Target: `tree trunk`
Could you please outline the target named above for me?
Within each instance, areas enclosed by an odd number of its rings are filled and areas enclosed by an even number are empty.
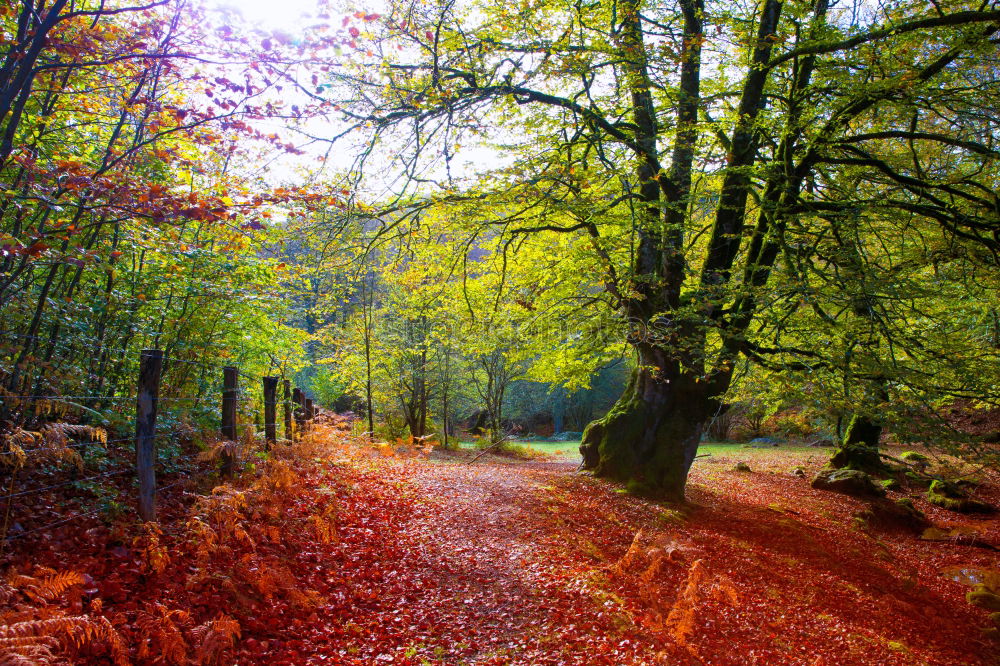
[[[831,458],[830,465],[835,468],[850,468],[876,474],[888,472],[891,468],[882,460],[879,450],[881,436],[883,432],[883,424],[877,419],[862,413],[857,413],[852,416],[837,450]],[[888,403],[890,398],[885,379],[880,377],[875,380],[875,398],[882,404]]]
[[[830,460],[830,466],[839,469],[845,468],[863,471],[872,474],[883,474],[891,471],[889,466],[883,461],[879,452],[879,442],[883,430],[883,426],[863,415],[855,414],[850,421],[842,441]]]
[[[688,472],[696,454],[705,422],[717,407],[717,401],[710,398],[694,377],[677,369],[677,364],[669,362],[662,350],[647,347],[639,349],[640,365],[633,372],[625,392],[605,417],[589,424],[585,429],[580,449],[584,459],[584,467],[599,476],[625,482],[629,490],[634,493],[677,502],[683,502]]]

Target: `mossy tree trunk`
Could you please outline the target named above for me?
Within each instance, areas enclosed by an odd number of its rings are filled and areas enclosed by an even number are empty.
[[[837,449],[829,461],[832,467],[854,469],[876,474],[890,472],[890,467],[884,463],[879,452],[880,439],[883,432],[883,425],[873,418],[857,412],[851,418]],[[883,403],[889,402],[889,395],[884,380],[877,380],[876,396]]]
[[[849,423],[842,442],[842,446],[846,447],[855,446],[865,446],[873,448],[878,448],[883,429],[882,425],[862,415],[855,415]]]
[[[624,394],[605,417],[589,424],[584,432],[581,447],[585,468],[599,476],[625,482],[631,491],[644,495],[678,502],[683,501],[687,477],[697,451],[704,424],[719,405],[692,375],[683,371],[679,363],[671,361],[664,351],[651,346],[638,346],[639,365],[633,372]]]

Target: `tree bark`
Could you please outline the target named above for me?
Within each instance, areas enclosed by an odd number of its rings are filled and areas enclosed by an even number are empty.
[[[584,432],[581,447],[585,468],[599,476],[625,482],[629,490],[634,493],[675,502],[683,502],[688,472],[696,454],[705,422],[718,406],[696,378],[678,369],[662,350],[651,346],[638,346],[640,364],[633,372],[624,394],[605,417],[588,425]]]
[[[853,469],[875,474],[888,472],[891,468],[883,461],[879,451],[879,444],[883,428],[882,424],[862,414],[855,414],[851,419],[844,434],[843,438],[830,460],[830,466],[840,469],[844,468]]]

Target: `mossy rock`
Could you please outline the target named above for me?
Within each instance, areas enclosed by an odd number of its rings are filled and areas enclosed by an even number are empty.
[[[862,520],[869,526],[887,530],[905,530],[917,533],[921,532],[930,524],[923,513],[918,510],[908,498],[893,501],[883,499],[875,500],[867,508],[855,515],[855,518]]]
[[[830,467],[837,469],[845,469],[854,470],[877,474],[883,474],[892,470],[884,462],[878,450],[872,447],[861,445],[843,445],[834,452],[829,462]]]
[[[806,470],[801,466],[795,466],[790,472],[791,475],[802,478],[806,477]]]
[[[995,613],[1000,612],[1000,596],[984,584],[976,584],[966,595],[966,600],[971,604],[985,609]]]
[[[905,451],[899,455],[901,459],[911,463],[927,465],[930,464],[930,460],[926,455],[912,451]]]
[[[890,491],[898,491],[901,487],[900,483],[897,479],[891,478],[889,479],[880,480],[879,482],[885,490]]]
[[[1000,612],[993,612],[988,616],[991,622],[998,627],[1000,627]]]
[[[734,466],[733,471],[740,472],[752,472],[752,470],[748,464],[744,462],[739,462]]]
[[[908,486],[927,489],[934,480],[926,476],[911,470],[907,470],[902,474]]]
[[[850,469],[835,469],[825,468],[818,473],[810,483],[813,488],[846,494],[855,497],[880,498],[885,496],[886,490],[863,471]]]
[[[996,509],[991,505],[981,501],[968,498],[958,485],[953,483],[939,480],[933,480],[930,485],[927,492],[927,498],[929,502],[944,509],[961,513],[992,513]]]

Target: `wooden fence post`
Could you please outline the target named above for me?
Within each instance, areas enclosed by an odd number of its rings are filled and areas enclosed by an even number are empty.
[[[223,400],[222,405],[221,435],[224,439],[235,443],[238,437],[236,420],[238,396],[237,382],[238,378],[238,368],[227,365],[224,369]],[[235,462],[232,448],[228,447],[223,451],[222,462],[222,472],[224,476],[231,477],[234,472]]]
[[[271,376],[266,376],[262,378],[264,395],[264,424],[266,447],[268,449],[275,444],[277,439],[276,432],[276,420],[277,416],[276,409],[276,396],[277,386],[279,378]]]
[[[309,429],[313,428],[312,427],[312,421],[315,416],[313,399],[306,398],[305,403],[305,417],[307,425],[305,426]]]
[[[304,426],[304,395],[300,388],[293,388],[293,394],[292,398],[295,405],[294,411],[295,429],[295,439],[298,439],[303,434]]]
[[[291,395],[290,380],[285,379],[283,383],[284,433],[286,439],[291,442],[293,437],[292,426],[291,399]]]
[[[159,385],[162,370],[163,352],[159,350],[142,350],[140,354],[140,368],[138,384],[136,418],[136,464],[139,487],[138,510],[143,521],[155,521],[155,468],[156,456],[155,443]]]

